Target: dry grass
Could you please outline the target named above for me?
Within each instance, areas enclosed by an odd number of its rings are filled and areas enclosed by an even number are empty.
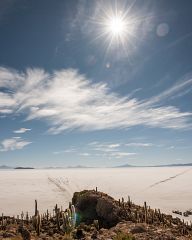
[[[117,236],[114,237],[113,240],[135,240],[135,236],[134,238],[132,235],[124,233],[118,233]]]

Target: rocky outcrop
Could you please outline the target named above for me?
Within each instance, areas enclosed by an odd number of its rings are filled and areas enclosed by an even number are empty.
[[[74,193],[73,199],[72,200],[72,204],[75,206],[77,215],[77,221],[80,222],[86,222],[84,223],[88,224],[92,223],[96,218],[99,222],[99,225],[103,227],[108,228],[115,226],[121,219],[121,209],[117,201],[116,201],[111,197],[106,194],[92,190],[84,190],[86,191],[78,192]]]

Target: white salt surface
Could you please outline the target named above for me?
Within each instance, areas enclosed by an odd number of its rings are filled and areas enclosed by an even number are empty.
[[[56,203],[60,206],[67,207],[68,203],[71,199],[74,192],[86,189],[93,189],[97,186],[99,191],[105,192],[117,199],[124,197],[125,201],[129,195],[136,204],[142,205],[145,200],[152,208],[158,208],[167,213],[171,213],[173,210],[178,209],[184,211],[192,208],[192,168],[188,167],[158,167],[154,168],[140,168],[86,169],[33,170],[4,170],[0,171],[0,213],[4,213],[4,215],[16,215],[21,213],[21,211],[27,211],[32,215],[34,212],[34,200],[37,199],[40,212],[44,212],[48,209],[52,211]],[[187,220],[192,220],[191,216],[190,218],[184,218]]]

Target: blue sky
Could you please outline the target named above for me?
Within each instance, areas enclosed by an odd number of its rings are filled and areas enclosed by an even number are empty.
[[[73,166],[77,165],[94,166],[114,166],[128,163],[134,165],[153,165],[191,162],[192,149],[191,145],[192,139],[192,65],[192,19],[191,10],[192,4],[190,0],[182,1],[153,0],[139,1],[66,1],[42,0],[38,1],[20,0],[1,0],[0,5],[0,165],[45,167],[50,166]],[[121,21],[123,29],[112,29],[112,21],[118,17]]]

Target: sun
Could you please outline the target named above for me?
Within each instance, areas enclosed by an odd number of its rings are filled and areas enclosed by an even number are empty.
[[[123,35],[126,30],[126,24],[125,20],[124,20],[119,16],[114,16],[116,17],[111,17],[107,22],[108,31],[112,33],[112,35],[116,36],[120,36],[119,37],[122,35]]]
[[[93,41],[98,41],[102,42],[106,55],[111,52],[111,53],[117,50],[123,53],[123,55],[128,55],[135,49],[135,45],[137,41],[137,35],[139,23],[139,17],[133,12],[131,10],[134,4],[129,3],[123,4],[119,1],[115,0],[115,4],[104,4],[97,9],[97,13],[94,17],[90,22],[95,24],[94,35]]]
[[[133,31],[133,25],[128,17],[123,14],[123,12],[116,12],[115,14],[113,13],[107,15],[103,22],[103,26],[104,26],[103,30],[103,34],[109,43],[108,48],[112,47],[117,46],[121,47],[125,49],[127,48],[127,44],[130,39],[131,39],[131,35]]]
[[[115,14],[114,12],[110,12],[110,13],[105,15],[105,16],[101,22],[101,32],[100,36],[105,39],[105,41],[107,45],[107,51],[111,48],[115,48],[117,47],[123,49],[124,52],[129,50],[130,42],[133,40],[135,28],[135,24],[133,21],[133,19],[128,16],[122,11],[115,11]]]

